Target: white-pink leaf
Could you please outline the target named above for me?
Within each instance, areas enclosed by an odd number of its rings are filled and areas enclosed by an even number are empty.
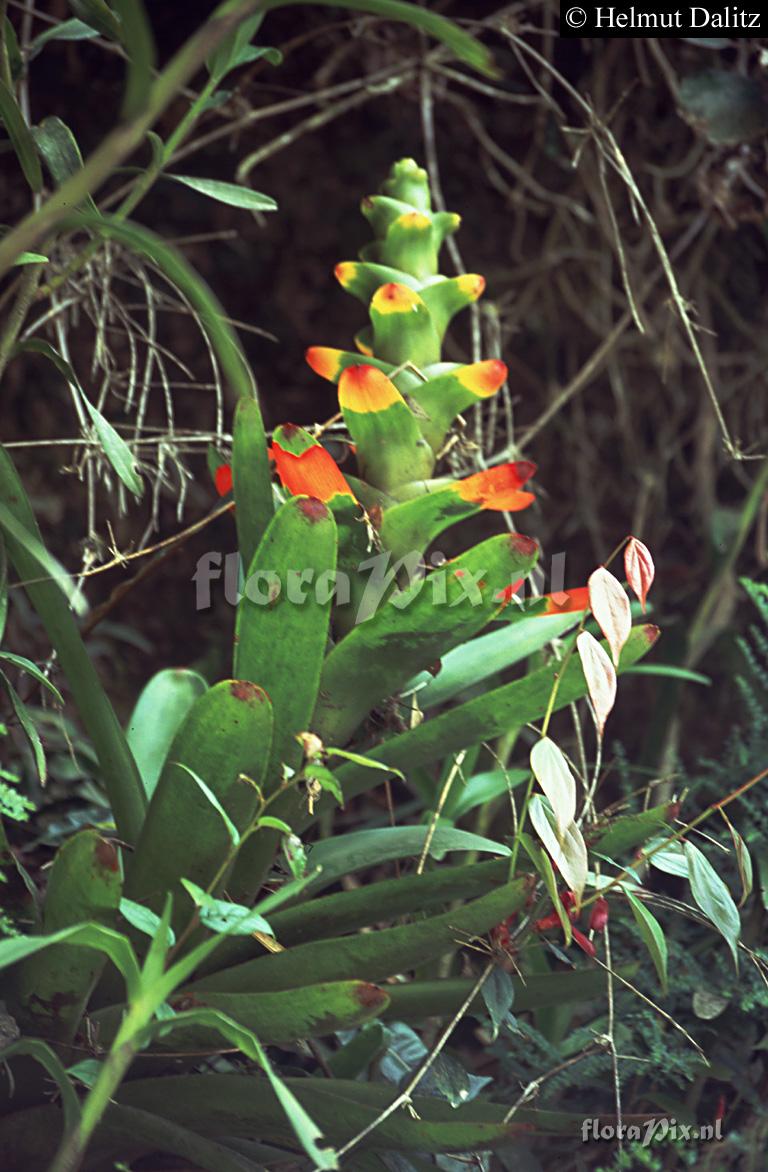
[[[649,550],[644,544],[634,537],[630,537],[625,548],[624,557],[625,572],[628,583],[640,601],[644,613],[646,609],[646,598],[655,576],[655,566]]]
[[[588,862],[587,851],[582,834],[575,822],[568,827],[561,841],[556,831],[554,815],[543,798],[534,793],[529,804],[529,816],[536,832],[555,866],[576,898],[576,906],[580,905],[582,896],[588,877]]]
[[[582,631],[577,638],[577,646],[589,693],[595,713],[600,736],[602,737],[606,720],[614,705],[617,692],[617,678],[615,669],[609,657],[599,642],[588,631]]]
[[[593,572],[588,581],[590,608],[610,647],[614,665],[618,666],[620,653],[629,636],[631,629],[631,612],[629,600],[625,591],[618,579],[602,566]]]
[[[555,817],[559,835],[561,839],[574,819],[576,810],[576,782],[565,758],[558,746],[549,737],[543,737],[534,746],[530,754],[530,763],[532,771],[552,807]]]

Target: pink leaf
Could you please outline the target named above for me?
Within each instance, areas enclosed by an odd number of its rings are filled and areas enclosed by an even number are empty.
[[[618,666],[620,653],[629,636],[631,629],[631,612],[629,600],[620,582],[602,565],[592,573],[588,582],[590,606],[595,619],[600,627],[610,647],[614,665]]]
[[[644,613],[646,609],[646,598],[655,576],[655,569],[653,560],[649,550],[644,544],[634,537],[630,537],[625,549],[624,556],[625,574],[631,588],[640,601]]]
[[[548,737],[543,737],[534,746],[530,754],[530,763],[532,771],[549,801],[555,816],[559,836],[561,840],[570,824],[574,821],[576,810],[576,783],[567,761],[558,746]]]
[[[589,632],[584,631],[577,637],[577,646],[589,693],[596,716],[599,733],[602,738],[606,720],[614,705],[617,691],[617,680],[615,668],[602,646]]]

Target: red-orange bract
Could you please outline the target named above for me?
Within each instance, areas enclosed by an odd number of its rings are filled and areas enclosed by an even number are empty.
[[[281,483],[293,495],[307,495],[326,502],[339,495],[353,496],[348,484],[331,455],[320,444],[314,444],[298,456],[283,449],[274,442],[271,451]]]
[[[216,489],[220,496],[225,496],[232,491],[233,483],[232,469],[230,464],[221,464],[215,471],[214,479]]]

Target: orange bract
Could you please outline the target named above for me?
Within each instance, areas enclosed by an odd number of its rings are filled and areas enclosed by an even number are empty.
[[[458,494],[463,500],[481,505],[481,507],[494,510],[517,511],[528,507],[535,499],[533,493],[520,491],[521,487],[535,472],[535,465],[526,461],[522,461],[498,466],[468,477],[458,482],[455,487]]]
[[[547,602],[545,614],[561,614],[580,611],[589,609],[589,589],[585,586],[544,596]]]
[[[281,483],[293,495],[307,495],[325,502],[338,495],[352,496],[350,488],[331,455],[321,445],[314,445],[298,456],[284,450],[273,443],[272,452]]]

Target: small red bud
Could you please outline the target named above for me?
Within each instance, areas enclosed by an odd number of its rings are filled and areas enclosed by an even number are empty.
[[[602,897],[598,897],[593,907],[588,926],[590,931],[599,933],[604,931],[609,917],[609,906],[607,900]]]
[[[596,949],[590,940],[578,929],[574,927],[572,930],[573,941],[590,957],[596,956]]]

